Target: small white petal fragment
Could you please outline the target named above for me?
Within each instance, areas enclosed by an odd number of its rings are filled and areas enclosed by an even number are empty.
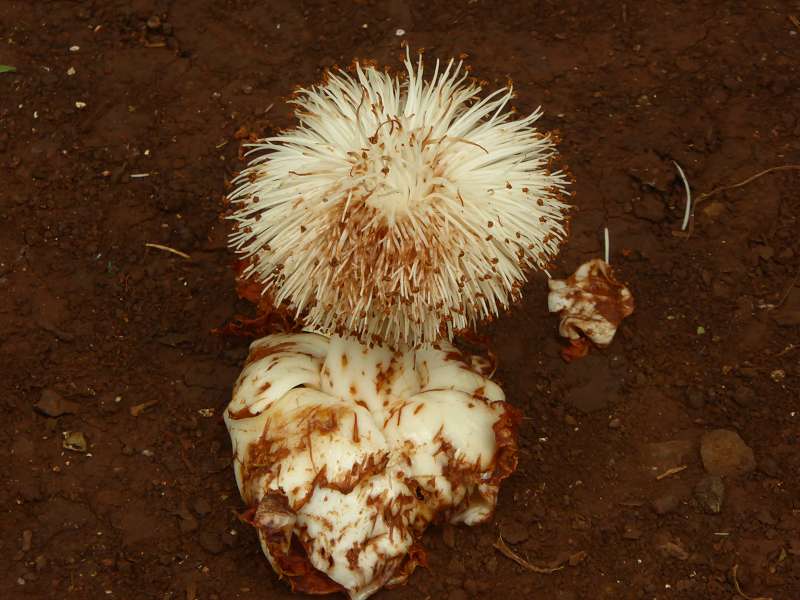
[[[400,28],[398,28],[397,30],[396,28],[395,35],[398,37],[402,37],[406,33],[404,29]]]
[[[67,75],[69,76],[73,76],[76,74],[76,70],[75,68],[71,66],[67,71]]]
[[[76,45],[72,45],[71,47],[70,45],[69,51],[75,53],[80,51],[80,46]]]
[[[634,312],[634,301],[630,290],[614,278],[612,268],[602,259],[594,259],[581,265],[575,273],[565,280],[549,280],[548,308],[550,312],[558,312],[560,317],[559,334],[571,340],[577,340],[584,336],[601,348],[610,344],[622,320]]]
[[[271,335],[254,342],[224,417],[231,436],[237,485],[249,510],[244,516],[256,529],[263,549],[274,569],[298,591],[309,593],[346,591],[352,600],[362,600],[384,586],[402,583],[418,564],[422,552],[418,540],[432,520],[471,524],[486,522],[494,510],[500,483],[516,467],[516,414],[497,385],[471,370],[469,358],[447,342],[422,350],[394,351],[378,344],[368,348],[354,339],[303,333]]]
[[[85,102],[81,101],[76,101],[75,103],[75,107],[80,110],[80,109],[84,109],[87,105]]]

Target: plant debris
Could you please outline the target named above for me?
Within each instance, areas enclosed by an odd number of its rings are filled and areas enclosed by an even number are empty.
[[[82,453],[86,453],[88,449],[88,443],[84,434],[79,431],[64,431],[62,445],[65,449],[76,452]]]
[[[577,552],[567,557],[557,565],[549,567],[543,567],[535,565],[526,560],[520,556],[509,547],[501,535],[492,546],[503,555],[529,571],[542,574],[550,574],[564,569],[564,565],[576,566],[585,560],[588,554],[584,551]]]

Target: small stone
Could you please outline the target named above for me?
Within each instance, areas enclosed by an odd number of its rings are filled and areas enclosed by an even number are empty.
[[[175,512],[180,519],[179,528],[180,526],[181,533],[186,534],[198,530],[198,521],[191,512],[187,509],[185,505],[183,505]]]
[[[713,220],[717,220],[726,213],[727,209],[724,203],[715,201],[708,205],[703,208],[703,213],[708,217]]]
[[[717,514],[721,512],[725,491],[724,483],[720,477],[715,475],[709,475],[700,480],[695,488],[695,496],[700,503],[704,510],[712,514]]]
[[[613,430],[620,429],[622,425],[622,424],[620,419],[615,417],[610,420],[608,424],[608,427]]]
[[[528,539],[529,535],[526,527],[522,526],[518,523],[512,523],[506,522],[501,524],[500,529],[500,535],[509,544],[514,545],[522,542]]]
[[[772,526],[777,524],[777,520],[767,508],[762,508],[756,512],[755,516],[758,521],[765,525]]]
[[[771,457],[768,456],[761,459],[758,463],[758,469],[763,473],[769,477],[777,479],[781,477],[782,473],[781,469],[777,462]]]
[[[565,424],[570,427],[574,427],[578,425],[578,423],[576,419],[572,416],[568,414],[564,416],[564,420]]]
[[[206,530],[200,533],[198,537],[198,543],[204,550],[213,555],[218,555],[224,550],[224,546],[219,535],[214,532]]]
[[[737,433],[730,430],[719,429],[705,433],[702,438],[700,451],[704,467],[709,474],[723,477],[739,475],[752,471],[756,465],[753,450],[748,447]]]
[[[666,493],[652,500],[651,505],[655,513],[659,515],[667,514],[677,509],[680,504],[680,498],[677,494],[671,493]]]
[[[63,448],[76,452],[84,453],[87,452],[88,447],[88,443],[84,434],[78,431],[64,431],[62,443]]]
[[[662,543],[658,546],[658,550],[662,552],[665,555],[683,561],[687,560],[689,557],[689,553],[678,543],[671,541],[667,541]]]
[[[211,513],[212,508],[210,504],[206,499],[202,498],[196,498],[193,503],[193,509],[199,516],[203,517]]]
[[[647,194],[640,200],[634,204],[634,214],[641,219],[656,223],[662,222],[666,217],[666,210],[663,203],[651,194]]]
[[[39,401],[34,406],[36,411],[46,416],[55,418],[67,414],[74,414],[78,412],[79,408],[78,404],[65,399],[55,390],[48,388],[42,390]]]
[[[159,16],[155,15],[149,17],[146,24],[148,29],[153,30],[157,30],[161,28],[161,20]]]

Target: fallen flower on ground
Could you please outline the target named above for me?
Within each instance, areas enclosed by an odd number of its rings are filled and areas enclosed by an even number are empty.
[[[616,279],[610,265],[601,259],[593,259],[581,265],[574,274],[565,280],[550,279],[549,284],[548,308],[550,312],[558,312],[560,317],[559,334],[570,340],[574,349],[568,352],[571,359],[585,355],[588,349],[581,338],[586,338],[599,347],[605,347],[610,344],[622,320],[634,312],[634,300],[630,290]]]

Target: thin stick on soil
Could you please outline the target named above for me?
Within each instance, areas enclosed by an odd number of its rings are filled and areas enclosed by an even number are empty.
[[[174,254],[188,260],[191,260],[191,256],[179,250],[161,244],[153,243],[145,243],[146,247],[152,248],[160,250]]]
[[[682,168],[675,160],[673,162],[683,182],[686,193],[686,200],[684,216],[681,228],[681,231],[685,231],[689,223],[692,205],[691,190],[688,181]]]
[[[737,575],[738,568],[738,564],[732,567],[731,572],[731,577],[736,591],[738,595],[747,600],[774,600],[770,597],[753,597],[749,596],[743,592],[740,586]]]
[[[792,290],[800,277],[800,268],[792,279],[789,284],[784,291],[774,309],[780,308],[785,302],[788,298]]]
[[[493,546],[502,554],[526,569],[533,572],[543,574],[549,574],[564,569],[563,565],[555,567],[539,567],[530,563],[514,552],[500,536]]]
[[[757,173],[746,179],[740,182],[733,184],[716,188],[709,192],[701,194],[697,199],[695,203],[696,204],[713,196],[721,192],[741,187],[746,185],[767,174],[772,172],[794,170],[800,170],[800,165],[782,165],[769,168]]]
[[[680,465],[682,466],[673,467],[668,469],[656,477],[656,480],[661,480],[672,475],[679,473],[687,469],[689,467],[686,465]]]
[[[604,246],[605,250],[604,254],[605,262],[610,265],[610,244],[609,231],[608,227],[604,227]]]
[[[763,176],[773,172],[795,170],[800,171],[800,165],[781,165],[766,169],[755,174],[740,182],[712,189],[710,192],[700,194],[694,201],[694,208],[703,201],[717,194],[725,191],[742,187],[758,179]],[[691,236],[694,226],[693,210],[690,215],[688,231],[674,231],[673,236],[687,238]]]

